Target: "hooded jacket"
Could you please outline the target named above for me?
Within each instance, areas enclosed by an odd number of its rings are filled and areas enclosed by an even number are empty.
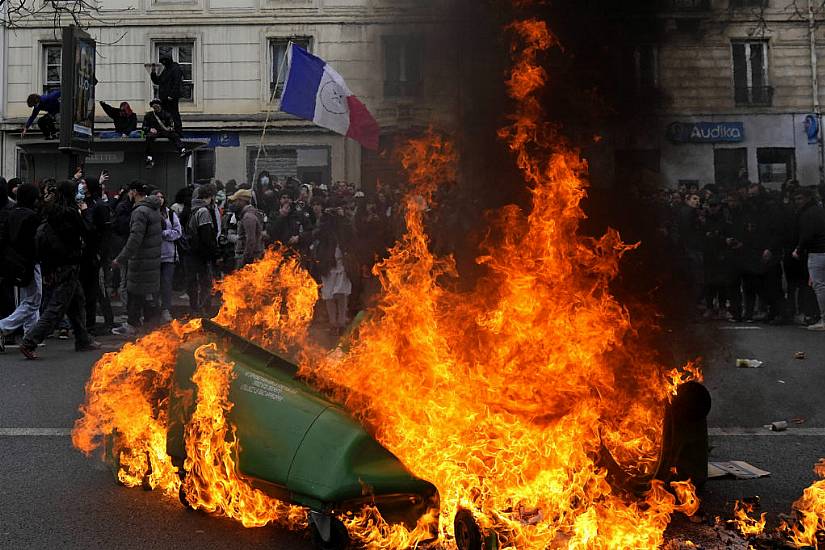
[[[238,239],[235,245],[235,256],[242,259],[244,265],[252,263],[261,257],[263,253],[263,243],[262,239],[263,223],[262,214],[256,208],[251,205],[247,205],[237,214],[238,224]]]
[[[178,258],[176,246],[176,242],[182,235],[182,228],[177,214],[172,210],[168,209],[168,218],[161,217],[162,221],[162,238],[161,263],[172,263],[177,262]]]
[[[155,196],[149,196],[138,202],[133,208],[130,220],[130,232],[127,241],[117,259],[118,263],[123,264],[128,262],[127,281],[127,292],[143,295],[158,292],[160,285],[160,273],[162,238],[162,227],[159,209],[161,205],[161,199]]]
[[[106,113],[114,122],[115,131],[122,135],[127,135],[136,130],[137,130],[137,116],[129,106],[127,114],[122,113],[120,109],[101,101],[100,104],[103,109]]]
[[[165,102],[168,99],[178,99],[182,96],[183,80],[183,73],[179,64],[173,61],[169,61],[168,63],[164,63],[164,69],[159,75],[153,71],[150,75],[152,82],[158,86],[158,97]]]

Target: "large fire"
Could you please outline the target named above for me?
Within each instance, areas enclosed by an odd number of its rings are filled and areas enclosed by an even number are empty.
[[[529,213],[513,205],[503,209],[477,261],[486,272],[471,291],[459,291],[450,280],[458,276],[453,260],[432,255],[425,229],[425,208],[439,185],[456,179],[458,153],[450,141],[435,134],[411,141],[401,152],[411,189],[406,198],[406,233],[375,271],[384,290],[380,300],[360,328],[347,354],[327,355],[309,341],[308,329],[317,295],[317,285],[284,250],[277,250],[219,283],[225,304],[215,320],[264,346],[287,352],[300,349],[301,375],[340,402],[416,475],[438,486],[441,515],[424,518],[414,530],[386,523],[374,508],[342,518],[354,540],[371,548],[408,548],[428,538],[434,524],[444,545],[452,545],[454,516],[460,508],[469,512],[483,529],[497,533],[499,548],[656,548],[662,544],[664,530],[675,510],[691,514],[699,507],[690,483],[652,482],[644,496],[626,494],[612,487],[598,457],[605,447],[625,469],[641,475],[653,472],[661,445],[663,408],[683,376],[667,371],[637,342],[628,312],[608,291],[627,246],[613,230],[597,240],[578,235],[587,166],[551,125],[545,123],[537,94],[549,78],[537,58],[555,43],[544,22],[529,20],[512,24],[514,67],[506,86],[518,107],[499,135],[513,153],[533,197]],[[198,347],[195,380],[198,390],[195,412],[185,431],[187,458],[181,469],[165,454],[167,413],[159,396],[170,387],[177,350],[183,339],[197,337],[201,327],[194,322],[150,335],[97,362],[87,389],[87,401],[73,433],[74,446],[88,453],[103,446],[117,459],[118,476],[126,485],[148,484],[175,493],[181,489],[188,505],[235,518],[250,526],[274,522],[294,528],[306,523],[306,512],[279,502],[251,488],[235,466],[239,447],[227,418],[232,365],[213,344]]]

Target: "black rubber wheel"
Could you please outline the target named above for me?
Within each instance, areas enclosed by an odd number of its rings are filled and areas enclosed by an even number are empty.
[[[482,537],[481,532],[472,514],[467,509],[460,509],[456,514],[454,520],[455,540],[458,550],[482,550]]]
[[[322,550],[343,550],[349,547],[350,539],[345,525],[337,518],[331,516],[330,540],[324,541],[314,522],[310,521],[310,528],[311,526],[313,540],[316,547]]]

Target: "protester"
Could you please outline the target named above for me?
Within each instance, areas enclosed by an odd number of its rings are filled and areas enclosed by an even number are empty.
[[[58,135],[58,131],[56,125],[56,117],[60,110],[60,101],[61,93],[59,89],[54,91],[41,95],[34,93],[30,94],[27,99],[27,106],[33,109],[30,116],[27,120],[21,133],[21,138],[25,135],[41,111],[45,111],[45,114],[38,119],[38,126],[43,134],[45,139],[57,139]]]
[[[83,214],[88,229],[85,248],[80,267],[80,280],[83,287],[86,304],[86,329],[93,334],[100,332],[96,326],[97,306],[99,302],[102,307],[105,325],[102,330],[106,332],[114,326],[114,318],[110,303],[105,290],[105,285],[101,285],[101,270],[102,266],[110,263],[111,256],[110,245],[112,224],[111,211],[109,207],[103,200],[102,186],[100,180],[90,177],[85,179],[85,189],[83,193],[83,200],[86,205]],[[103,183],[109,178],[105,171],[101,176]]]
[[[19,302],[15,310],[7,317],[0,319],[0,352],[5,352],[5,339],[21,328],[28,333],[39,320],[39,312],[42,296],[42,283],[40,266],[37,261],[35,250],[35,236],[40,220],[35,210],[39,192],[33,184],[23,184],[18,187],[16,207],[6,216],[4,223],[0,223],[0,261],[2,265],[2,273],[6,276],[10,275],[12,266],[16,271],[15,277],[19,292]]]
[[[174,62],[170,56],[165,55],[160,58],[160,62],[164,67],[163,71],[158,75],[153,66],[150,76],[153,83],[158,86],[158,94],[163,110],[171,116],[173,123],[172,127],[178,135],[182,134],[182,124],[179,109],[179,101],[183,94],[183,73],[182,69],[178,63]]]
[[[218,256],[217,233],[217,223],[214,212],[213,203],[216,191],[212,185],[207,184],[198,187],[192,200],[191,211],[186,227],[186,233],[190,251],[188,255],[187,272],[187,293],[189,297],[191,312],[193,316],[201,316],[208,313],[211,309],[211,293],[214,271],[214,263]]]
[[[127,264],[127,323],[113,329],[112,334],[127,336],[134,336],[145,321],[150,321],[154,313],[153,301],[160,289],[160,281],[162,232],[161,217],[159,210],[162,203],[160,198],[150,195],[152,189],[145,183],[138,180],[130,186],[134,193],[135,204],[132,211],[129,236],[123,249],[114,261],[113,265]]]
[[[150,169],[154,166],[154,159],[152,155],[152,151],[154,142],[157,138],[167,138],[179,153],[181,157],[185,157],[187,152],[180,138],[180,134],[175,129],[173,118],[168,112],[163,110],[159,99],[153,99],[150,103],[151,110],[146,113],[143,120],[143,131],[145,135],[146,142],[145,157],[146,167]]]
[[[27,359],[37,359],[36,348],[54,330],[65,315],[68,319],[74,333],[76,351],[98,350],[101,346],[91,338],[85,327],[85,299],[79,280],[79,264],[82,257],[86,230],[80,211],[85,205],[78,206],[76,202],[76,183],[67,180],[58,184],[53,200],[44,207],[45,220],[38,227],[35,238],[38,258],[40,262],[44,280],[51,284],[51,291],[40,319],[25,335],[19,349]]]
[[[115,129],[112,137],[137,137],[137,115],[133,111],[128,102],[121,102],[118,109],[101,100],[100,104],[106,114],[113,120]]]
[[[322,216],[319,224],[316,254],[321,282],[321,296],[327,310],[329,324],[332,331],[340,335],[348,323],[348,299],[352,291],[352,284],[347,272],[346,259],[351,253],[350,248],[351,236],[349,227],[341,207],[327,209]]]
[[[807,254],[807,264],[812,286],[818,302],[820,314],[820,320],[806,328],[816,331],[825,331],[825,209],[820,205],[816,203],[814,192],[807,188],[800,188],[794,196],[794,201],[798,209],[798,242],[792,256],[799,259],[803,254]]]
[[[176,242],[182,237],[182,227],[178,216],[173,209],[167,208],[164,194],[160,191],[156,191],[152,194],[162,202],[159,211],[161,215],[162,235],[160,281],[161,309],[161,319],[165,322],[171,321],[172,297],[173,283],[176,265],[180,262]]]
[[[251,190],[242,189],[235,192],[229,199],[234,205],[237,222],[237,239],[235,243],[235,256],[236,266],[240,268],[259,259],[263,253],[263,215],[251,204],[252,194]]]

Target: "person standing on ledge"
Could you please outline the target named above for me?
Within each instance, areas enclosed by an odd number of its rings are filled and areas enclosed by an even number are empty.
[[[45,139],[57,139],[58,133],[56,123],[56,116],[60,111],[60,103],[61,91],[58,89],[43,95],[33,93],[28,96],[27,101],[28,107],[32,108],[32,113],[25,124],[20,137],[24,137],[28,130],[34,122],[40,112],[45,110],[45,114],[38,119],[38,126],[44,135]]]
[[[170,56],[166,55],[160,58],[160,62],[164,66],[164,70],[159,74],[156,73],[153,66],[150,76],[153,83],[158,86],[158,97],[161,102],[162,109],[170,114],[174,122],[174,130],[180,135],[182,135],[182,124],[179,109],[179,101],[182,96],[183,88],[183,72],[179,64],[173,61]]]

